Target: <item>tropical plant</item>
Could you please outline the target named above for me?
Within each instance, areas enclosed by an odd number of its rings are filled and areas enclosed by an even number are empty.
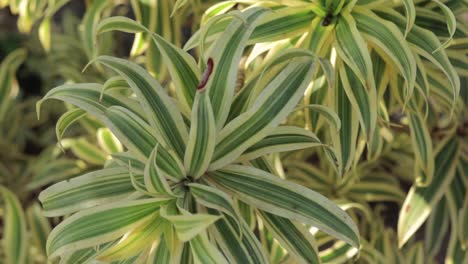
[[[278,126],[295,107],[313,76],[317,58],[308,52],[294,49],[278,55],[272,62],[264,65],[253,85],[258,89],[249,106],[234,116],[229,114],[238,105],[232,100],[235,89],[239,62],[249,37],[261,17],[268,12],[262,8],[253,8],[236,14],[240,19],[231,21],[229,28],[206,54],[207,60],[199,60],[205,71],[200,75],[201,70],[191,56],[135,22],[124,17],[114,17],[102,21],[97,29],[98,33],[113,30],[148,33],[161,53],[172,77],[177,101],[170,97],[151,75],[135,63],[107,56],[99,57],[94,61],[117,72],[135,94],[137,100],[107,89],[100,101],[99,96],[104,85],[90,83],[65,85],[54,88],[38,104],[38,112],[44,100],[59,99],[75,105],[93,115],[107,126],[129,151],[113,155],[114,163],[103,169],[52,186],[41,193],[40,198],[47,216],[58,216],[78,212],[55,227],[48,239],[47,250],[51,259],[59,256],[71,263],[75,263],[77,258],[96,259],[107,261],[138,258],[137,262],[148,258],[157,263],[168,260],[185,263],[191,259],[200,263],[221,263],[227,261],[237,263],[268,262],[264,250],[244,217],[253,221],[250,213],[242,213],[241,208],[258,212],[263,221],[254,221],[254,229],[263,229],[262,222],[271,234],[298,259],[305,262],[317,262],[318,258],[313,238],[303,224],[312,225],[354,246],[359,247],[359,235],[356,227],[347,214],[336,205],[318,193],[283,179],[267,171],[268,162],[260,157],[283,147],[295,149],[323,145],[312,133],[298,127]],[[277,76],[272,80],[260,78],[273,73]],[[298,137],[303,144],[291,144]]]

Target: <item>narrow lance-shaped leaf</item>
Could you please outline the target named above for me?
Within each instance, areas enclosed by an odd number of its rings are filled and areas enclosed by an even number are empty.
[[[411,113],[409,116],[409,122],[411,134],[413,149],[415,153],[416,159],[418,164],[415,166],[422,166],[424,173],[419,174],[415,181],[416,185],[421,186],[425,186],[429,185],[432,180],[434,173],[434,157],[432,147],[432,141],[426,123],[420,114],[416,113]]]
[[[221,130],[228,116],[234,94],[237,77],[238,67],[244,48],[250,35],[253,31],[260,18],[265,14],[266,10],[262,8],[252,8],[243,12],[241,16],[245,19],[246,23],[235,18],[213,45],[212,50],[208,57],[214,61],[214,67],[211,76],[206,85],[206,88],[209,93],[215,117],[217,130]]]
[[[47,250],[49,258],[52,259],[71,249],[77,250],[111,241],[120,237],[129,231],[137,227],[151,218],[159,207],[168,201],[165,199],[140,199],[142,200],[130,201],[116,202],[82,211],[68,218],[54,228],[49,237],[47,243]]]
[[[48,92],[36,105],[36,111],[39,118],[41,106],[43,102],[49,99],[57,99],[74,105],[90,113],[101,121],[104,121],[104,114],[108,107],[113,106],[121,106],[126,108],[130,111],[141,117],[143,114],[141,108],[136,101],[130,99],[120,95],[113,94],[109,94],[105,96],[100,100],[102,85],[93,83],[83,83],[81,84],[67,84],[56,87]]]
[[[297,150],[302,149],[319,146],[324,146],[316,135],[309,131],[299,127],[289,126],[280,126],[266,137],[250,147],[239,157],[239,160],[250,160],[272,153]]]
[[[190,245],[192,254],[194,258],[194,263],[199,264],[227,264],[228,262],[214,244],[210,242],[205,234],[199,234],[190,240]]]
[[[184,159],[184,164],[188,174],[196,179],[203,175],[206,171],[210,163],[215,147],[215,141],[213,140],[216,136],[216,127],[214,115],[209,96],[206,90],[204,89],[197,93],[192,111],[191,123],[191,127]]]
[[[405,7],[406,22],[405,35],[404,33],[405,39],[407,35],[411,30],[415,22],[416,16],[416,10],[414,1],[410,0],[403,0],[404,7]]]
[[[435,170],[433,179],[427,187],[420,187],[414,186],[411,188],[401,209],[398,224],[398,239],[400,247],[404,245],[407,240],[417,231],[427,218],[431,211],[431,210],[440,199],[453,178],[455,174],[456,157],[458,153],[458,144],[457,139],[454,137],[442,143],[435,157]]]
[[[121,107],[109,107],[106,112],[107,119],[106,124],[121,142],[134,154],[142,161],[144,161],[149,157],[155,146],[159,143],[154,136],[157,132],[153,129],[143,120],[126,109]],[[182,179],[185,175],[183,165],[174,152],[168,151],[162,146],[156,158],[158,167],[174,179]]]
[[[105,261],[109,262],[114,260],[118,260],[127,258],[130,256],[134,256],[149,247],[151,243],[159,239],[162,231],[162,224],[164,220],[158,214],[154,213],[153,216],[137,227],[129,233],[122,237],[121,240],[114,245],[104,250],[98,255],[97,259],[101,261]]]
[[[368,89],[370,92],[375,91],[375,84],[371,60],[366,43],[357,28],[356,23],[351,15],[346,11],[344,11],[336,27],[336,43],[337,51],[340,57],[349,67],[359,79],[364,87]]]
[[[2,197],[4,210],[3,213],[3,228],[4,226],[2,241],[5,256],[5,260],[8,263],[14,263],[23,264],[27,263],[28,244],[26,224],[26,218],[25,216],[19,200],[13,193],[4,186],[0,186],[0,192]]]
[[[86,115],[86,111],[79,108],[75,108],[68,111],[62,115],[59,119],[56,124],[56,130],[55,128],[57,140],[60,142],[68,127]]]
[[[266,212],[261,211],[260,214],[264,223],[267,228],[280,243],[284,247],[292,254],[294,255],[298,263],[320,263],[317,245],[314,237],[307,228],[294,223],[288,219]]]
[[[82,38],[85,51],[89,59],[93,59],[95,57],[96,53],[95,45],[94,40],[95,40],[96,30],[97,24],[103,11],[110,3],[105,0],[99,0],[92,2],[92,3],[89,9],[85,14],[84,19],[83,17],[81,28],[82,26],[81,38]]]
[[[364,33],[366,38],[372,43],[382,49],[396,66],[406,82],[407,92],[407,100],[411,96],[415,85],[416,75],[416,63],[412,53],[404,38],[404,37],[397,27],[393,24],[376,16],[373,12],[356,7],[353,10],[353,16],[355,19],[357,27],[360,32]]]
[[[169,146],[173,148],[181,159],[185,149],[185,143],[188,137],[188,133],[183,121],[181,114],[177,108],[172,102],[170,98],[159,84],[142,68],[136,64],[128,61],[107,56],[100,56],[97,61],[113,69],[126,79],[132,89],[137,95],[143,107],[149,122],[157,131],[158,142],[164,142]]]
[[[118,167],[116,168],[108,168],[88,173],[72,179],[60,182],[49,187],[40,193],[39,198],[42,204],[44,211],[44,215],[51,217],[64,215],[108,202],[114,201],[125,198],[135,191],[132,185],[129,172],[127,168]],[[134,176],[140,181],[142,181],[142,174]]]
[[[219,246],[230,263],[247,263],[264,264],[269,263],[263,248],[255,235],[244,221],[241,219],[242,234],[242,238],[240,239],[237,233],[235,222],[235,220],[228,215],[224,215],[222,219],[218,220],[210,230],[213,234],[213,236]],[[216,213],[216,211],[212,209],[208,209],[208,213]]]
[[[449,32],[449,37],[440,47],[433,51],[436,52],[440,50],[438,49],[443,49],[448,47],[450,44],[457,29],[457,25],[456,18],[454,14],[450,8],[448,7],[442,2],[438,0],[433,0],[440,8],[446,17],[448,30]]]
[[[109,129],[105,128],[101,128],[97,130],[97,135],[96,135],[99,146],[108,154],[110,154],[123,151],[123,147],[119,140],[115,137]]]
[[[194,59],[189,54],[167,41],[157,34],[153,34],[152,39],[157,46],[162,56],[163,62],[168,68],[172,80],[177,88],[176,87],[176,92],[180,100],[182,100],[186,106],[190,109],[193,103],[195,95],[195,88],[197,87],[200,76],[200,72]]]
[[[331,133],[331,137],[336,153],[336,161],[330,154],[328,156],[334,164],[338,174],[338,175],[343,176],[350,168],[354,159],[357,137],[358,137],[359,121],[355,111],[353,111],[352,106],[345,92],[340,74],[337,75],[336,87],[334,91],[330,94],[329,99],[341,121],[341,129],[336,133]]]
[[[311,80],[315,69],[313,61],[309,58],[299,58],[292,60],[286,68],[278,74],[260,94],[250,109],[233,120],[220,132],[217,138],[217,143],[213,157],[213,161],[209,169],[214,170],[222,167],[238,158],[244,151],[264,137],[268,135],[278,124],[284,120],[294,108],[304,93],[307,86]]]
[[[450,62],[444,49],[434,53],[432,52],[442,45],[435,34],[430,31],[416,25],[415,24],[407,36],[407,41],[411,43],[414,50],[437,66],[447,77],[452,87],[453,96],[454,100],[458,95],[460,91],[460,79]],[[392,22],[401,29],[404,27],[404,18],[395,11],[386,9],[384,12],[379,12],[378,15]]]
[[[165,211],[161,211],[161,216],[165,218],[172,223],[175,228],[177,235],[180,240],[185,242],[190,240],[202,232],[203,232],[212,224],[217,221],[221,217],[215,215],[205,214],[189,214],[189,213],[181,215],[168,215]]]
[[[348,215],[332,202],[323,196],[311,190],[301,186],[284,180],[269,173],[254,168],[237,165],[231,165],[220,170],[210,173],[210,178],[217,184],[225,188],[236,195],[238,199],[265,211],[290,219],[315,226],[321,230],[345,241],[355,247],[359,247],[359,238],[358,231],[356,226]]]
[[[174,195],[167,181],[162,172],[159,168],[157,164],[158,149],[161,148],[158,144],[152,152],[146,164],[144,174],[145,186],[147,187],[148,191],[153,193],[160,194],[165,194]]]
[[[354,109],[358,114],[364,134],[369,144],[371,143],[372,137],[376,128],[378,108],[377,104],[378,102],[377,96],[377,92],[374,85],[369,86],[368,89],[365,88],[354,73],[347,65],[343,65],[340,69],[340,75],[343,85],[343,87]]]
[[[116,30],[128,33],[137,33],[147,31],[148,29],[139,23],[132,19],[126,17],[120,16],[114,16],[102,20],[97,26],[96,29],[96,35],[111,31],[116,31]]]
[[[195,198],[198,203],[209,208],[217,210],[226,214],[230,216],[237,221],[239,232],[241,235],[241,225],[239,215],[237,211],[234,206],[232,199],[225,193],[216,188],[206,185],[196,183],[187,184],[190,188],[190,192]]]

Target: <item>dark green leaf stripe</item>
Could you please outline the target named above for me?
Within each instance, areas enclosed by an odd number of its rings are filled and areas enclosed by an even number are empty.
[[[125,197],[136,191],[132,185],[129,172],[126,168],[110,168],[88,173],[70,180],[63,181],[52,186],[41,192],[38,199],[41,201],[44,211],[47,216],[57,216],[69,214],[80,210],[108,202],[117,200]],[[142,174],[135,177],[142,182]]]
[[[100,56],[97,61],[113,69],[125,78],[133,90],[137,95],[143,107],[149,122],[161,135],[166,144],[172,147],[181,159],[185,150],[185,143],[188,137],[188,133],[180,113],[169,97],[160,85],[142,68],[136,64],[128,61],[107,56]]]
[[[142,200],[119,202],[97,207],[79,212],[68,218],[56,227],[51,233],[47,242],[47,250],[48,254],[51,259],[70,249],[76,250],[100,244],[111,241],[120,237],[145,220],[152,216],[159,207],[167,201],[156,199],[144,199]]]
[[[211,178],[217,183],[235,194],[237,198],[258,208],[277,215],[309,224],[315,226],[323,231],[343,240],[356,247],[359,245],[359,237],[357,228],[349,216],[332,202],[323,196],[302,186],[283,180],[278,177],[263,171],[254,168],[237,165],[232,165],[223,169],[210,173]]]
[[[313,237],[305,227],[300,228],[288,219],[266,212],[261,211],[262,218],[268,229],[272,232],[274,236],[280,243],[283,246],[291,253],[292,253],[304,263],[320,263],[317,246],[315,244],[315,240]]]

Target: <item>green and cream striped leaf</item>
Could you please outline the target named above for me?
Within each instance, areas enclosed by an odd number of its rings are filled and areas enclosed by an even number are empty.
[[[352,70],[365,89],[369,90],[370,92],[375,91],[375,82],[373,72],[371,59],[367,45],[361,35],[351,14],[347,11],[343,11],[339,22],[336,27],[336,44],[337,52],[340,57]]]
[[[13,193],[4,186],[0,186],[0,190],[3,203],[3,212],[2,216],[3,224],[3,235],[2,239],[3,251],[5,258],[4,260],[8,263],[26,264],[28,260],[28,237],[26,223],[26,218],[19,200]]]
[[[329,99],[330,103],[341,120],[341,129],[335,133],[331,133],[331,138],[336,154],[336,161],[332,155],[327,155],[327,156],[335,167],[339,176],[345,175],[350,169],[355,158],[356,152],[355,150],[358,136],[359,124],[359,119],[356,113],[353,109],[352,105],[345,92],[345,90],[341,75],[337,74],[336,88],[330,94]]]
[[[316,17],[310,5],[304,5],[306,6],[295,7],[279,8],[271,11],[263,16],[250,36],[248,43],[249,44],[279,40],[299,35],[305,32],[310,24],[310,21]],[[207,34],[206,39],[207,42],[212,41],[220,37],[221,33],[225,31],[232,19],[222,19],[224,20],[219,20],[213,25],[211,27]],[[198,46],[200,42],[201,32],[203,30],[199,30],[193,34],[193,35],[185,45],[183,50],[189,50]]]
[[[40,205],[37,203],[35,203],[27,209],[26,214],[29,232],[31,236],[31,240],[32,242],[42,255],[42,256],[47,257],[46,250],[46,245],[47,237],[51,230],[51,225],[43,214]]]
[[[394,24],[380,18],[371,11],[356,7],[353,10],[353,16],[355,19],[359,31],[373,44],[383,51],[388,58],[394,63],[403,77],[405,78],[407,90],[407,100],[411,96],[415,85],[416,75],[416,63],[413,55],[408,45],[399,29]]]
[[[161,54],[163,62],[168,68],[171,78],[174,83],[176,88],[175,90],[180,100],[183,101],[185,106],[189,109],[191,109],[194,100],[196,88],[198,84],[200,76],[200,71],[194,59],[189,54],[167,41],[157,34],[152,34],[152,38],[158,49]]]
[[[454,98],[459,94],[460,88],[460,80],[456,72],[450,62],[445,51],[441,50],[434,52],[441,44],[436,35],[432,32],[416,25],[415,24],[407,36],[407,41],[412,44],[412,48],[420,55],[428,60],[440,69],[447,77],[451,84]],[[378,12],[379,16],[391,21],[401,29],[404,27],[404,18],[396,12],[392,10],[386,10],[383,12]]]
[[[355,74],[348,66],[343,64],[343,67],[340,68],[340,74],[343,86],[344,89],[354,109],[358,114],[362,129],[367,140],[367,142],[371,143],[372,137],[376,128],[378,109],[377,102],[378,104],[377,93],[374,85],[368,85],[368,88],[364,87]],[[373,76],[373,72],[369,73]]]
[[[406,37],[407,35],[411,30],[414,25],[416,18],[416,11],[415,4],[413,0],[405,0],[401,1],[403,2],[405,8],[406,22],[406,26],[404,36]]]
[[[437,49],[433,52],[437,52],[440,49],[444,49],[448,47],[450,44],[454,36],[457,29],[457,20],[454,14],[451,9],[442,2],[438,0],[434,0],[432,1],[438,5],[438,6],[442,11],[446,18],[447,26],[449,34],[449,36],[447,40]]]
[[[230,165],[220,170],[210,173],[210,179],[219,185],[236,195],[238,199],[254,206],[260,209],[280,216],[314,226],[329,234],[345,241],[355,247],[359,246],[359,238],[358,231],[356,226],[348,215],[332,202],[323,196],[309,189],[282,179],[267,172],[250,167],[238,165]]]
[[[158,240],[162,233],[162,224],[164,220],[157,214],[153,214],[153,216],[128,233],[124,236],[114,245],[100,252],[97,259],[101,261],[109,262],[117,260],[121,260],[129,257],[137,255],[141,252],[149,248],[154,241]]]
[[[148,256],[147,262],[145,263],[150,264],[169,264],[171,260],[171,254],[165,239],[160,239],[160,240],[156,247],[152,248]]]
[[[119,167],[115,168],[108,168],[88,173],[72,179],[60,182],[49,187],[40,193],[39,198],[42,204],[44,211],[44,215],[49,217],[65,215],[88,208],[114,201],[127,197],[136,191],[131,182],[130,175],[127,168]],[[142,182],[144,176],[140,174],[135,176],[136,179]]]
[[[202,233],[196,236],[190,240],[190,246],[193,258],[195,264],[227,264],[228,262],[222,254],[217,248],[216,246],[209,241],[206,235]]]
[[[185,242],[190,240],[196,236],[203,232],[211,225],[215,222],[220,219],[220,216],[213,215],[209,214],[192,214],[174,215],[170,215],[165,212],[161,211],[161,216],[169,221],[174,227],[176,231],[177,236],[181,241]]]
[[[253,232],[243,220],[241,221],[242,231],[242,237],[238,237],[238,232],[236,228],[235,220],[228,215],[224,215],[224,217],[216,222],[210,230],[213,235],[214,239],[230,263],[247,263],[264,264],[269,263],[268,259],[262,246]],[[209,213],[217,213],[212,209],[208,209]]]
[[[248,148],[238,159],[242,161],[248,161],[272,153],[290,151],[314,147],[323,145],[318,137],[313,133],[300,127],[290,126],[282,126],[278,127],[266,137]]]
[[[146,187],[150,193],[174,195],[164,174],[158,167],[158,160],[157,160],[159,145],[156,145],[150,156],[148,161],[146,164],[144,172],[144,179]]]
[[[251,108],[230,122],[218,135],[212,163],[208,169],[213,170],[223,167],[236,159],[246,150],[273,131],[274,128],[287,117],[297,104],[302,96],[314,73],[314,62],[309,58],[300,58],[292,60],[286,68],[282,71],[268,84],[255,101]]]
[[[293,254],[298,263],[320,263],[318,252],[317,244],[312,234],[304,227],[285,218],[266,212],[261,211],[260,213],[263,222],[267,228],[279,242],[283,247],[287,249],[289,253]]]
[[[106,18],[100,21],[96,28],[96,34],[94,35],[99,35],[103,33],[112,31],[116,31],[116,30],[128,33],[135,33],[146,32],[148,29],[139,23],[132,19],[126,17],[120,16],[114,16],[112,17]]]
[[[126,89],[130,89],[130,88],[126,80],[119,75],[111,77],[103,84],[100,97],[100,102],[104,96],[106,92],[109,92],[115,89],[115,90],[119,89],[120,90]]]
[[[216,138],[216,125],[214,113],[211,105],[210,98],[206,89],[197,92],[193,106],[191,120],[191,126],[184,159],[184,165],[188,174],[196,179],[202,176],[206,171],[211,161],[215,147],[215,141],[212,139]]]
[[[52,99],[61,100],[76,106],[86,111],[102,121],[105,112],[108,107],[115,105],[127,108],[139,116],[144,116],[141,108],[136,101],[120,95],[114,94],[109,94],[105,96],[100,100],[102,85],[91,83],[83,83],[81,84],[67,84],[56,87],[48,92],[36,105],[36,109],[38,116],[39,116],[42,103],[47,100]]]
[[[465,195],[463,206],[459,211],[458,220],[458,231],[460,242],[461,242],[462,248],[466,248],[468,244],[468,196]]]
[[[228,116],[235,90],[239,65],[243,51],[249,38],[260,19],[267,11],[262,8],[252,8],[245,11],[240,15],[246,22],[237,19],[233,20],[220,37],[214,43],[211,51],[207,57],[213,59],[213,67],[211,76],[206,84],[206,88],[210,96],[212,106],[215,117],[217,130],[220,130],[224,125]]]
[[[81,37],[84,49],[89,60],[94,59],[97,54],[97,52],[94,40],[95,40],[97,26],[101,16],[104,10],[109,6],[110,6],[110,2],[105,0],[96,0],[98,1],[93,1],[83,18],[81,25]]]
[[[107,119],[106,124],[120,141],[129,149],[131,153],[137,156],[141,161],[145,161],[149,157],[155,146],[159,143],[161,146],[159,149],[157,157],[157,164],[159,168],[169,176],[175,179],[182,179],[185,175],[183,164],[173,151],[166,150],[163,146],[155,137],[156,131],[152,128],[144,121],[130,111],[122,107],[111,107],[107,109],[106,114]]]
[[[432,180],[434,173],[435,168],[433,151],[432,148],[432,141],[430,135],[429,130],[426,123],[423,118],[420,114],[416,112],[409,114],[409,125],[411,133],[412,142],[413,148],[417,162],[416,166],[421,165],[424,172],[419,174],[415,181],[416,185],[421,186],[425,186],[429,185]],[[425,178],[421,178],[421,176]]]
[[[83,117],[86,116],[86,111],[79,108],[75,108],[68,111],[61,116],[57,122],[56,125],[55,131],[58,142],[60,142],[68,127],[70,126]]]
[[[111,131],[107,128],[99,128],[96,134],[98,145],[108,154],[110,154],[123,151],[123,147],[122,145],[115,135],[113,135]]]
[[[47,250],[49,258],[52,259],[70,250],[77,250],[112,241],[122,236],[128,232],[144,223],[153,216],[158,208],[163,204],[167,203],[167,199],[160,199],[155,198],[151,199],[144,199],[131,201],[115,202],[85,210],[75,214],[62,222],[51,232],[47,242]]]
[[[410,190],[401,209],[398,224],[398,239],[400,247],[405,244],[408,240],[419,228],[424,222],[430,214],[431,210],[442,197],[447,188],[454,177],[458,152],[458,143],[456,138],[451,138],[440,144],[435,156],[435,170],[433,179],[429,185],[425,187],[421,187],[413,186]]]
[[[182,116],[176,106],[172,103],[171,99],[155,79],[147,72],[135,63],[120,59],[107,56],[101,56],[96,60],[114,70],[127,80],[128,83],[137,96],[152,127],[157,130],[158,141],[165,143],[173,149],[181,159],[185,150],[185,144],[188,138],[188,133],[183,121]]]
[[[143,175],[145,166],[145,163],[141,162],[136,156],[129,152],[122,152],[118,153],[113,153],[112,155],[113,161],[114,159],[118,165],[129,168],[131,166],[133,173],[135,173]]]
[[[231,198],[227,194],[216,188],[206,185],[195,183],[191,183],[187,185],[190,187],[190,192],[196,199],[197,203],[209,208],[222,212],[230,216],[237,221],[239,233],[241,233],[241,225],[238,211],[237,211]]]

